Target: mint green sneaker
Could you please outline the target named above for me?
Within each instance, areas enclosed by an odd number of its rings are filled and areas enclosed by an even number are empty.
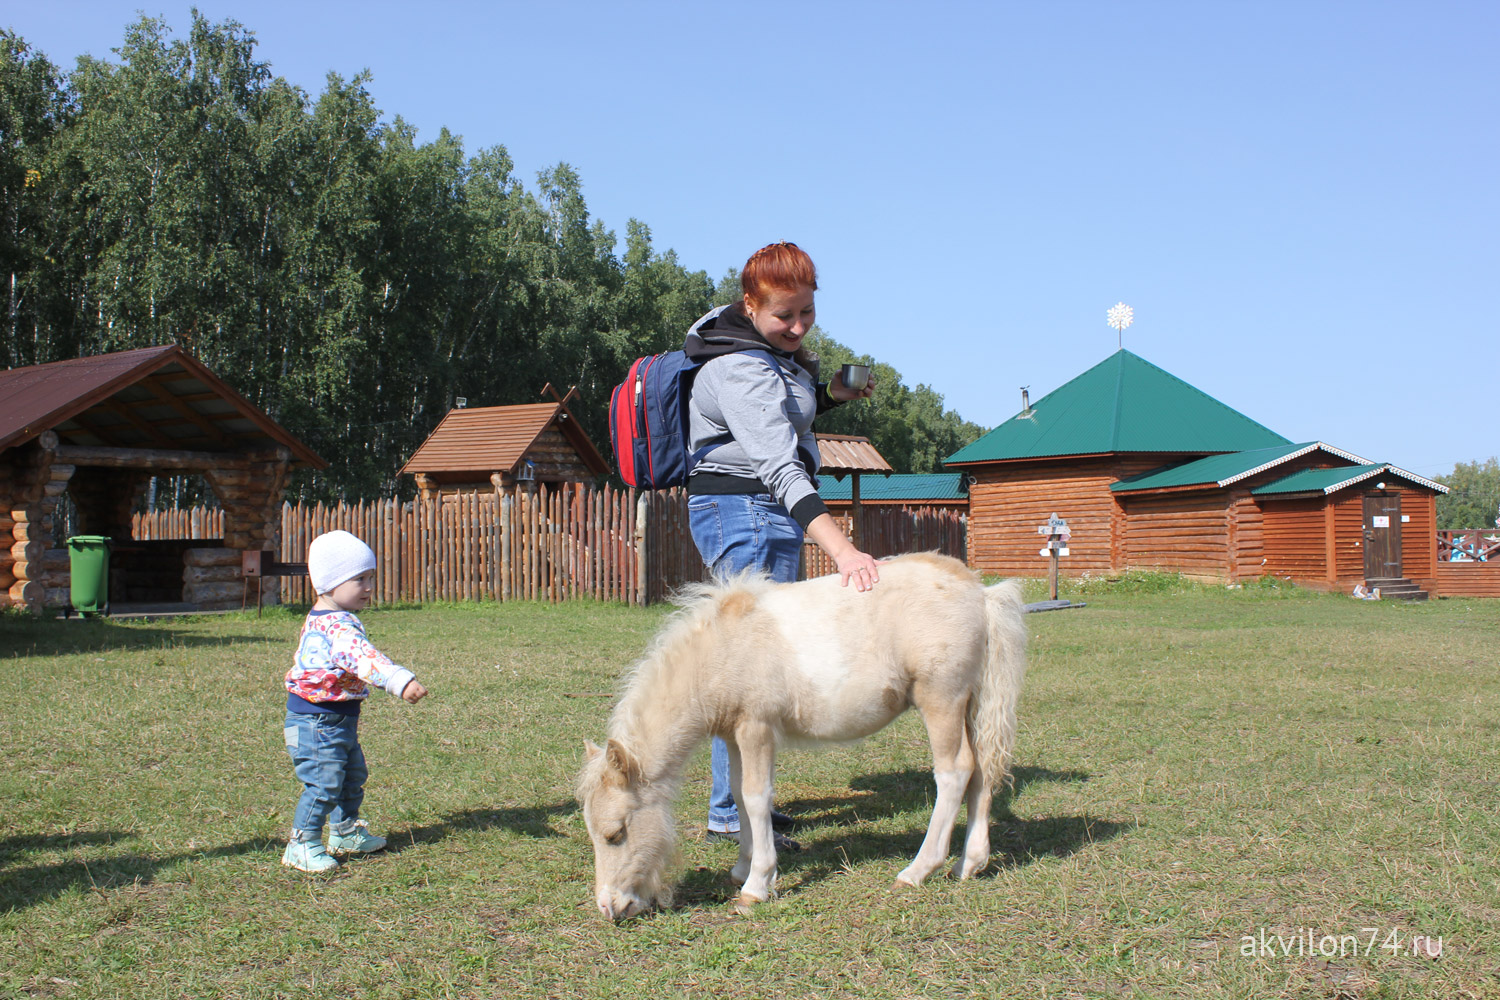
[[[366,822],[358,819],[347,833],[339,833],[331,829],[328,844],[328,850],[333,853],[358,853],[363,854],[377,852],[387,847],[387,839],[370,833]]]
[[[338,863],[325,849],[322,842],[290,841],[285,849],[282,860],[283,865],[302,871],[312,873],[322,873],[338,868]]]

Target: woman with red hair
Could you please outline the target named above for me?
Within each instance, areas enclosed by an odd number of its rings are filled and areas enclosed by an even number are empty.
[[[692,469],[688,483],[690,529],[703,560],[715,577],[725,579],[747,570],[762,571],[778,582],[795,581],[805,532],[833,559],[843,583],[864,592],[878,581],[877,563],[846,537],[818,495],[816,473],[821,461],[811,426],[818,412],[873,394],[874,378],[858,390],[846,387],[838,373],[828,382],[819,381],[819,359],[802,344],[815,319],[816,270],[810,257],[793,243],[779,241],[752,254],[741,275],[742,299],[704,315],[688,333],[684,349],[689,358],[703,363],[695,375],[689,409]],[[712,787],[708,828],[711,837],[736,838],[740,821],[730,790],[728,748],[716,737],[711,751]],[[778,849],[796,849],[798,845],[778,835]],[[773,812],[777,827],[790,827],[791,819]]]

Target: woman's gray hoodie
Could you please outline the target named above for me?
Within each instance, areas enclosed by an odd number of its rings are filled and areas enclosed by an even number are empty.
[[[689,406],[690,454],[701,456],[694,466],[688,487],[691,494],[768,493],[788,510],[803,528],[827,509],[818,496],[816,472],[821,459],[811,426],[817,413],[836,404],[817,380],[818,356],[801,350],[792,355],[775,349],[760,336],[738,303],[706,313],[689,332],[683,349],[690,359],[704,362],[695,375]]]

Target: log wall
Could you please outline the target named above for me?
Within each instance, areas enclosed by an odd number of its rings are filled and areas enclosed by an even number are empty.
[[[1208,493],[1173,493],[1123,498],[1126,521],[1124,537],[1126,567],[1130,569],[1155,569],[1178,572],[1186,576],[1203,579],[1226,580],[1232,575],[1231,560],[1230,514],[1225,491],[1216,490]]]
[[[1230,583],[1238,583],[1259,578],[1266,573],[1264,514],[1261,507],[1246,489],[1233,492],[1227,512],[1231,533],[1229,541]]]
[[[1326,452],[1315,451],[1224,488],[1162,490],[1157,492],[1117,495],[1126,513],[1125,533],[1127,566],[1131,569],[1154,568],[1180,572],[1190,577],[1237,582],[1256,578],[1267,572],[1264,516],[1261,506],[1251,494],[1252,487],[1310,468],[1326,468],[1342,464]]]
[[[1328,587],[1329,548],[1328,541],[1329,527],[1323,497],[1261,501],[1264,561],[1265,572],[1270,575],[1318,586]]]
[[[53,554],[52,514],[75,470],[75,466],[55,460],[59,439],[53,431],[45,431],[27,444],[5,451],[4,481],[0,487],[10,528],[0,538],[8,557],[0,566],[0,578],[9,580],[0,605],[25,607],[38,612],[48,603],[56,603],[60,589],[68,586],[66,567],[59,571],[58,561]]]
[[[1110,487],[1114,482],[1167,464],[1171,456],[1108,456],[1097,458],[1042,460],[971,467],[970,510],[968,530],[970,566],[980,571],[1010,576],[1045,576],[1048,561],[1037,554],[1044,540],[1036,531],[1054,512],[1066,520],[1071,530],[1070,555],[1059,561],[1063,575],[1118,572],[1126,567],[1125,515]]]

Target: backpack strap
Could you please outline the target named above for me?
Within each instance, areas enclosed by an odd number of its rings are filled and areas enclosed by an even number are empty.
[[[768,360],[781,378],[788,398],[792,397],[793,391],[789,383],[790,376],[773,351],[763,348],[752,348],[732,353],[761,355]],[[696,450],[688,453],[687,476],[690,477],[694,468],[709,452],[732,440],[732,435],[725,434]],[[803,450],[799,448],[799,453]]]

